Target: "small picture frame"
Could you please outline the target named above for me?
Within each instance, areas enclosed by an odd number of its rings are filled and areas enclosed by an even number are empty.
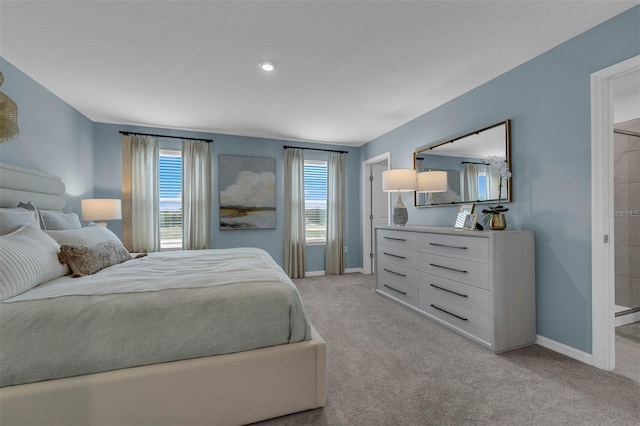
[[[467,214],[464,222],[463,229],[466,230],[475,230],[477,220],[478,216],[477,214]]]
[[[467,203],[459,205],[459,207],[454,226],[454,228],[461,229],[463,228],[467,215],[473,213],[474,207],[474,203]]]

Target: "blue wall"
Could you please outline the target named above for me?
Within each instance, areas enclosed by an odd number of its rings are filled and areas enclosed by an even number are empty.
[[[346,244],[348,248],[346,256],[346,268],[361,267],[361,243],[359,211],[360,207],[359,186],[359,148],[325,145],[277,140],[142,127],[95,123],[95,198],[121,198],[122,153],[120,129],[135,132],[150,133],[213,139],[213,183],[211,239],[211,248],[222,248],[246,246],[258,247],[266,250],[279,264],[283,266],[284,248],[284,154],[283,145],[343,150],[348,151],[345,164],[346,196]],[[271,157],[276,159],[276,208],[277,214],[276,229],[219,231],[219,189],[217,181],[218,167],[218,158],[219,154]],[[325,245],[320,246],[307,246],[307,271],[324,271]],[[162,148],[180,147],[180,141],[160,137],[158,140]],[[313,151],[305,151],[305,157],[311,159],[326,159],[326,154]],[[121,235],[123,225],[118,220],[109,224],[110,229]]]
[[[0,57],[0,68],[5,80],[0,90],[16,102],[18,109],[18,120],[20,135],[14,140],[0,144],[0,161],[53,174],[61,177],[66,186],[67,205],[65,210],[80,212],[80,199],[93,197],[93,124],[90,120],[5,60]]]
[[[513,203],[508,205],[507,221],[509,228],[534,230],[536,234],[536,275],[537,333],[541,335],[591,354],[591,225],[590,74],[614,64],[640,54],[640,7],[635,7],[475,89],[365,145],[361,150],[361,161],[387,151],[392,151],[392,168],[412,167],[412,153],[415,148],[433,142],[450,139],[507,119],[511,119],[513,190]],[[456,207],[410,209],[410,223],[426,225],[450,226],[455,216]]]

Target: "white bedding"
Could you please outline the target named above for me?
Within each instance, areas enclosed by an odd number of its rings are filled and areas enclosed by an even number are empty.
[[[162,252],[152,253],[145,257],[128,261],[117,266],[104,269],[95,274],[78,278],[67,276],[61,277],[43,284],[27,292],[4,301],[3,303],[44,299],[76,295],[99,295],[146,292],[173,289],[209,287],[230,284],[236,282],[274,282],[289,281],[288,277],[265,251],[255,248],[234,248],[234,249]],[[211,256],[212,251],[216,253],[215,257]]]
[[[255,248],[156,253],[109,267],[89,276],[79,278],[61,277],[45,283],[22,294],[0,302],[0,387],[165,362],[237,352],[307,340],[311,338],[311,330],[297,288],[267,253]]]

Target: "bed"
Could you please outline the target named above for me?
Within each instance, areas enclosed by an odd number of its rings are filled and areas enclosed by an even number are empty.
[[[0,424],[102,424],[117,425],[146,424],[161,425],[246,424],[299,411],[323,407],[326,401],[326,343],[307,320],[299,295],[292,282],[266,252],[254,248],[158,253],[120,263],[83,278],[60,276],[0,302]],[[11,208],[28,199],[49,209],[62,209],[64,188],[58,177],[3,164],[0,168],[0,208]],[[26,225],[25,229],[35,235],[37,231]]]

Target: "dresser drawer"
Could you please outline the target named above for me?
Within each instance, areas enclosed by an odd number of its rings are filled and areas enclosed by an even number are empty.
[[[488,290],[422,272],[418,272],[419,276],[418,290],[429,295],[433,295],[449,302],[484,315],[490,315],[490,299]]]
[[[377,229],[377,245],[381,245],[403,249],[417,251],[417,234],[414,232],[399,231],[382,229]]]
[[[418,289],[408,284],[391,280],[378,276],[376,279],[376,286],[377,290],[390,296],[396,299],[404,302],[414,307],[418,307]]]
[[[444,299],[429,293],[419,292],[419,309],[432,316],[437,318],[470,334],[490,344],[492,343],[492,337],[490,320],[489,316],[481,314],[472,310],[450,302]]]
[[[423,272],[472,285],[486,289],[489,289],[488,274],[488,264],[466,260],[462,260],[449,257],[423,253],[419,253],[418,260],[418,270]]]
[[[398,265],[413,269],[417,269],[417,262],[418,252],[413,250],[409,250],[392,247],[382,246],[378,246],[376,255],[377,259]]]
[[[387,280],[406,284],[417,289],[417,270],[384,261],[378,260],[376,267],[376,272],[378,276]]]
[[[423,233],[418,236],[418,251],[438,255],[451,257],[478,262],[488,263],[488,239],[480,237],[457,236]]]

